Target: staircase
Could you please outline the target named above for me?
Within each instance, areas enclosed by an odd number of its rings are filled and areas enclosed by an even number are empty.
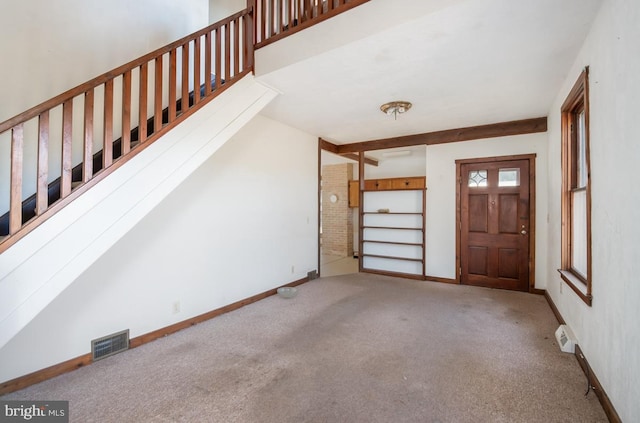
[[[0,256],[0,348],[93,263],[139,222],[183,181],[275,97],[276,93],[253,81],[251,74],[247,76],[193,115],[188,125],[181,125],[152,144],[98,184],[43,223],[34,231]]]
[[[36,217],[37,207],[37,196],[34,194],[22,201],[21,209],[23,226]],[[61,178],[59,177],[47,185],[46,204],[53,204],[61,199]],[[74,166],[71,173],[71,187],[72,191],[83,184],[83,164],[81,163]],[[98,173],[104,169],[104,165],[107,161],[103,155],[104,150],[101,150],[93,155],[92,162],[93,173]],[[115,162],[123,156],[123,136],[115,140],[111,146],[112,154],[110,161]],[[0,217],[0,242],[9,235],[10,219],[10,214],[8,212]],[[130,140],[130,151],[141,145],[140,138],[139,127],[136,127],[130,131],[128,137]],[[147,132],[145,138],[148,139],[155,133],[155,117],[149,117],[146,123]],[[169,108],[163,108],[161,122],[159,128],[165,127],[170,123],[169,118]],[[184,112],[195,105],[195,91],[189,91],[188,103]],[[177,115],[183,115],[182,100],[178,99],[176,103],[175,110]],[[213,74],[210,83],[209,93],[215,92],[216,86],[216,78]],[[207,89],[203,83],[199,90],[201,99],[206,97]],[[222,79],[222,86],[226,82]]]
[[[369,0],[275,0],[250,1],[246,9],[155,51],[97,77],[0,124],[0,142],[10,142],[10,201],[0,218],[0,349],[8,342],[95,261],[107,251],[276,96],[276,92],[256,82],[252,74],[254,46],[265,45],[363,3]],[[60,157],[61,169],[48,169],[50,155]],[[37,190],[27,197],[22,193],[31,181]],[[36,151],[36,157],[27,157],[27,151]],[[75,159],[78,151],[82,152],[80,160]],[[62,128],[57,134],[51,128]]]
[[[365,0],[248,0],[246,9],[133,61],[110,71],[14,117],[0,124],[0,141],[10,143],[10,196],[8,205],[0,204],[0,234],[0,254],[47,219],[214,98],[230,85],[253,71],[254,49],[265,46],[369,1]],[[50,157],[60,157],[61,169],[49,169]],[[36,192],[24,199],[24,187],[36,185]],[[28,144],[36,145],[36,157],[29,157]],[[62,134],[51,131],[53,127],[62,127]],[[81,117],[77,116],[78,105],[82,108]],[[83,156],[77,159],[80,150]]]
[[[253,70],[253,13],[251,7],[91,80],[0,124],[0,139],[7,139],[11,146],[10,169],[10,199],[7,213],[0,217],[0,236],[8,237],[0,244],[0,254],[6,249],[91,187],[157,140],[236,82]],[[33,195],[23,201],[23,187],[34,183],[37,188]],[[57,169],[49,169],[50,157],[60,157],[61,166]],[[37,150],[36,157],[29,157],[29,150]],[[37,144],[36,148],[29,148],[25,143]],[[61,134],[51,128],[62,128]]]

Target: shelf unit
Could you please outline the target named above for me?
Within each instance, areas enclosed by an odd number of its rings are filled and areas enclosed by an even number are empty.
[[[425,177],[412,177],[410,178],[394,178],[403,182],[395,184],[392,179],[376,185],[370,184],[368,190],[366,184],[363,193],[363,206],[360,213],[361,229],[360,249],[362,258],[362,271],[366,272],[408,277],[418,279],[424,279],[425,269],[424,251],[425,247]],[[389,209],[389,212],[379,212],[380,209]],[[408,179],[411,183],[407,184]]]

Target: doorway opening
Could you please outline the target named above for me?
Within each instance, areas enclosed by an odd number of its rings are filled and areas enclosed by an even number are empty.
[[[320,276],[325,277],[354,273],[358,273],[358,257],[356,236],[358,228],[358,209],[351,202],[349,196],[349,183],[357,174],[357,162],[323,150],[320,155]]]

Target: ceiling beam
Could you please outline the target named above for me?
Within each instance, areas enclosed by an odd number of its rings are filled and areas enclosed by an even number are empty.
[[[363,151],[370,151],[384,149],[422,145],[431,145],[464,141],[515,135],[545,132],[547,131],[547,117],[536,118],[455,129],[405,136],[374,140],[347,144],[337,145],[329,143],[336,148],[335,154],[344,155],[348,153],[357,153]]]
[[[319,138],[320,145],[321,149],[335,154],[339,154],[338,151],[338,145],[332,143],[321,138]]]
[[[320,145],[322,149],[355,161],[359,161],[359,155],[354,153],[345,153],[341,154],[338,152],[339,146],[330,142],[320,138]],[[377,167],[379,163],[378,160],[368,157],[364,157],[364,163]]]

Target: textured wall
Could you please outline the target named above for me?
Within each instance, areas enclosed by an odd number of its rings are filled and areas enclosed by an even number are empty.
[[[612,0],[604,2],[579,55],[567,76],[549,113],[549,188],[548,192],[549,212],[547,290],[562,315],[575,334],[584,354],[620,416],[623,422],[640,422],[640,361],[637,356],[640,345],[640,307],[640,285],[638,281],[640,262],[638,210],[640,206],[640,191],[635,187],[640,149],[638,123],[640,111],[640,56],[638,52],[640,36],[640,3],[636,1]],[[561,122],[560,108],[582,70],[589,65],[590,147],[592,215],[592,307],[587,306],[561,279],[556,269],[560,268],[561,250]]]
[[[202,165],[56,298],[0,351],[0,382],[50,366],[90,352],[90,340],[127,328],[135,337],[229,304],[306,276],[308,271],[317,269],[317,138],[258,115]],[[173,306],[177,301],[180,310],[176,313]]]

